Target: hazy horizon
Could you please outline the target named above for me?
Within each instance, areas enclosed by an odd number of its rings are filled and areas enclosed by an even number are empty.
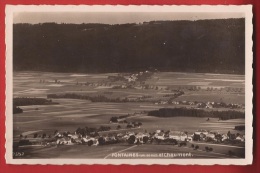
[[[191,13],[161,12],[155,12],[151,13],[145,12],[134,13],[130,12],[20,12],[18,13],[14,13],[13,22],[14,24],[21,23],[37,24],[40,23],[59,23],[57,24],[63,23],[72,24],[93,23],[112,24],[139,23],[161,20],[162,21],[168,21],[187,20],[191,21],[202,20],[218,19],[241,18],[245,18],[244,13]]]

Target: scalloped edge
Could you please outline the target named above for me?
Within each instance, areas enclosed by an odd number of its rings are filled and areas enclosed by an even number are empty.
[[[253,129],[252,125],[253,119],[253,67],[252,69],[253,61],[253,42],[252,35],[253,37],[252,9],[252,5],[87,5],[81,4],[83,5],[6,5],[5,14],[6,15],[5,22],[5,29],[6,35],[5,39],[6,47],[6,66],[5,64],[6,72],[5,76],[6,82],[6,98],[5,102],[6,110],[5,114],[6,118],[5,125],[6,129],[5,138],[5,150],[6,148],[5,159],[7,164],[24,165],[83,165],[81,164],[90,165],[247,165],[252,164],[253,158]],[[117,11],[146,12],[201,12],[203,9],[203,12],[224,12],[237,11],[245,13],[246,22],[245,23],[246,32],[245,36],[246,46],[245,66],[246,72],[245,74],[246,78],[245,84],[246,90],[245,98],[246,97],[246,124],[246,136],[246,152],[245,159],[12,159],[12,131],[7,131],[7,129],[13,129],[12,108],[12,82],[12,38],[12,33],[13,13],[19,11],[35,11],[74,11],[84,11],[88,10],[93,12],[96,11],[105,12]]]

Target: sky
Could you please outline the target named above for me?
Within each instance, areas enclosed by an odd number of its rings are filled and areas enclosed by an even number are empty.
[[[112,24],[135,23],[139,23],[152,21],[159,20],[191,20],[214,19],[237,18],[244,18],[244,13],[202,13],[204,12],[198,13],[191,13],[157,12],[140,12],[136,13],[130,12],[21,12],[17,13],[14,13],[13,20],[14,23],[29,23],[33,24],[50,22],[61,23],[73,23],[77,24],[86,23],[97,23]]]

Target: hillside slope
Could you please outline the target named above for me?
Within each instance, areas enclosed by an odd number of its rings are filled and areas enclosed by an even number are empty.
[[[244,19],[217,19],[215,20],[181,21],[155,21],[139,24],[122,24],[118,25],[96,24],[57,24],[53,23],[37,24],[14,24],[14,41],[13,39],[14,70],[32,70],[62,72],[89,72],[93,73],[106,72],[122,72],[137,71],[147,69],[151,67],[163,71],[201,72],[218,73],[227,73],[244,74],[245,54],[245,23]]]

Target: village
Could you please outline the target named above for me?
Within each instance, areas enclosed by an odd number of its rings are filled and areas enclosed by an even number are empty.
[[[231,85],[233,81],[227,86],[219,87],[217,82],[222,79],[214,80],[215,83],[209,84],[203,80],[206,74],[201,74],[201,82],[190,81],[194,74],[185,74],[153,72],[147,70],[133,73],[89,74],[59,74],[51,78],[45,77],[33,79],[35,83],[40,89],[29,90],[25,92],[18,92],[14,100],[14,110],[16,126],[14,140],[14,151],[36,151],[40,148],[50,148],[55,151],[57,147],[69,147],[77,150],[81,147],[101,147],[106,148],[139,146],[157,148],[158,151],[166,146],[182,151],[188,148],[197,152],[208,152],[210,158],[216,152],[229,156],[243,157],[245,145],[245,127],[243,123],[245,106],[242,100],[244,94],[239,85]],[[40,124],[36,128],[32,123],[29,128],[27,121]],[[38,96],[30,95],[30,91],[39,92]],[[187,120],[196,123],[192,124],[186,124]],[[55,128],[51,124],[56,124]]]
[[[210,95],[213,94],[229,94],[240,95],[244,93],[243,88],[237,87],[227,87],[225,86],[221,87],[193,85],[181,85],[167,86],[163,85],[151,84],[155,82],[148,81],[154,79],[159,81],[159,77],[154,77],[158,72],[157,68],[151,70],[142,71],[135,73],[120,73],[116,75],[115,74],[101,80],[94,82],[76,82],[76,88],[80,88],[78,93],[65,93],[57,94],[53,93],[47,95],[47,98],[64,98],[83,99],[90,100],[93,102],[142,102],[152,103],[156,105],[169,105],[184,106],[190,108],[194,108],[199,109],[203,108],[208,109],[221,108],[230,109],[245,110],[245,104],[236,102],[228,102],[221,100],[214,99],[202,100],[195,100],[191,96],[192,100],[180,98],[190,93],[205,93]],[[64,82],[62,80],[54,79],[54,81],[47,81],[50,83],[59,84]],[[94,93],[83,94],[84,89],[92,89]],[[143,94],[132,94],[130,95],[126,93],[131,90],[133,92],[143,92]],[[39,81],[42,83],[43,79]]]
[[[159,129],[151,132],[141,128],[143,123],[139,122],[128,122],[125,120],[126,116],[121,117],[112,117],[109,122],[110,123],[118,124],[116,129],[112,129],[108,126],[101,126],[98,128],[88,128],[90,127],[80,128],[76,129],[75,132],[64,131],[60,131],[56,130],[52,133],[46,133],[42,131],[36,131],[29,133],[26,135],[20,134],[19,141],[17,147],[32,147],[36,146],[47,147],[58,147],[64,145],[75,145],[97,146],[110,145],[117,144],[140,145],[175,145],[179,147],[184,147],[188,146],[195,150],[199,149],[202,143],[205,148],[205,152],[211,152],[215,149],[210,145],[243,146],[245,142],[245,135],[238,133],[232,133],[229,131],[225,134],[214,131],[210,131],[203,129],[199,129],[190,134],[186,131],[160,130]],[[234,155],[233,151],[228,151],[227,155]]]

